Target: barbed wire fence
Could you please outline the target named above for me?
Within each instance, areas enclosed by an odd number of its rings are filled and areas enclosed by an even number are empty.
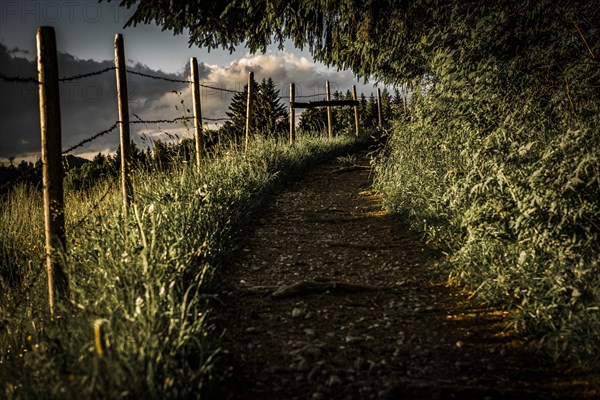
[[[46,219],[45,230],[46,253],[45,259],[48,276],[50,314],[54,314],[55,300],[68,297],[68,280],[61,264],[61,252],[66,249],[66,232],[64,220],[63,166],[62,157],[119,129],[121,146],[120,173],[122,195],[124,203],[123,214],[126,215],[129,203],[133,198],[133,187],[129,170],[131,162],[131,152],[129,134],[129,126],[135,124],[174,124],[182,122],[193,122],[197,167],[201,168],[201,155],[203,151],[203,120],[213,122],[228,122],[230,117],[202,117],[199,87],[226,93],[247,95],[246,137],[250,129],[253,95],[253,73],[249,72],[247,90],[239,91],[200,82],[196,57],[191,59],[191,79],[178,79],[130,70],[125,65],[123,37],[119,33],[115,37],[115,65],[90,72],[63,77],[58,76],[56,41],[53,27],[39,27],[38,32],[38,78],[15,76],[10,76],[0,73],[0,80],[13,83],[30,83],[38,85],[42,150],[41,163],[32,172],[37,175],[42,172],[45,214],[51,217]],[[109,127],[87,137],[65,149],[61,149],[60,103],[59,83],[71,82],[105,74],[112,71],[116,71],[116,78],[119,118]],[[130,121],[127,90],[127,74],[149,79],[177,83],[190,84],[192,90],[193,116],[183,116],[170,119],[144,119],[136,114],[132,114],[136,119]],[[297,102],[296,99],[312,99],[325,96],[319,93],[295,96],[294,83],[290,84],[290,96],[281,96],[280,99],[290,99],[290,144],[294,144],[296,119],[294,109],[325,106],[329,109],[334,106],[347,105],[358,106],[354,87],[354,100],[344,100],[330,101],[329,82],[327,82],[325,100],[312,101],[307,103]],[[95,210],[108,196],[117,181],[117,177],[107,185],[105,193],[91,206]],[[85,224],[86,216],[67,228],[72,232]],[[18,179],[25,179],[32,171],[27,171]],[[4,183],[0,188],[0,193],[11,183]],[[331,112],[328,123],[331,131]],[[64,280],[67,285],[61,284],[60,280]],[[358,116],[356,130],[358,136]]]
[[[16,180],[23,180],[33,173],[38,175],[41,169],[44,183],[44,203],[45,211],[55,223],[51,224],[46,223],[45,231],[46,241],[46,254],[45,258],[48,275],[50,313],[53,314],[56,300],[67,296],[68,286],[60,285],[57,281],[60,275],[65,276],[58,249],[66,250],[66,238],[64,220],[64,205],[62,157],[120,128],[121,136],[121,143],[129,143],[128,138],[124,142],[123,134],[128,132],[128,124],[167,124],[194,121],[196,142],[202,136],[202,117],[199,105],[200,97],[197,88],[202,87],[213,90],[220,90],[231,93],[239,92],[211,85],[201,85],[197,73],[197,63],[195,57],[191,60],[193,68],[191,80],[174,79],[135,71],[127,71],[123,63],[124,57],[119,60],[118,51],[114,66],[91,72],[62,77],[58,76],[55,35],[53,28],[43,27],[38,30],[39,69],[37,78],[0,74],[0,80],[12,83],[29,83],[38,85],[40,100],[40,122],[42,133],[42,162],[32,171],[27,171],[19,176]],[[70,82],[104,74],[114,70],[117,72],[117,93],[119,97],[119,112],[120,118],[109,127],[93,134],[65,149],[61,149],[61,140],[59,83]],[[127,73],[145,78],[162,80],[167,82],[193,84],[194,95],[194,117],[185,116],[169,119],[143,119],[136,115],[137,120],[130,121],[122,116],[128,114],[128,97],[120,83],[126,88],[126,80],[122,79]],[[98,208],[114,187],[113,182],[108,184],[105,193],[92,205],[92,209]],[[131,163],[130,148],[129,152],[121,150],[121,169]],[[70,232],[84,225],[85,217],[69,227]],[[121,46],[121,54],[123,54],[122,39],[118,34],[114,43]],[[1,185],[0,190],[14,184],[14,180]],[[208,118],[212,121],[223,121],[227,118]],[[130,175],[122,173],[124,179],[130,182]],[[202,151],[202,147],[197,145],[197,152]]]

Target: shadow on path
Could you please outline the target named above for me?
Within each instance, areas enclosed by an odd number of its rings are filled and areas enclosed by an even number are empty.
[[[370,169],[365,154],[359,154],[354,166],[334,161],[314,169],[274,198],[262,215],[256,217],[255,225],[234,263],[226,268],[226,281],[222,282],[225,332],[223,342],[232,369],[229,384],[223,388],[222,398],[241,399],[589,399],[600,397],[600,390],[588,382],[585,374],[567,371],[545,359],[526,352],[507,322],[507,312],[501,309],[485,307],[468,300],[468,294],[432,279],[433,266],[443,255],[382,211],[371,190]],[[278,289],[289,290],[285,296],[273,295]]]

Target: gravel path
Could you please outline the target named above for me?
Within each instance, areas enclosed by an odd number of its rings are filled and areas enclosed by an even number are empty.
[[[434,280],[433,267],[444,255],[425,243],[420,237],[382,211],[370,188],[370,168],[365,153],[354,158],[348,156],[315,168],[274,197],[262,214],[258,216],[234,264],[226,266],[226,281],[222,282],[224,327],[223,343],[231,375],[218,397],[225,399],[585,399],[600,398],[599,386],[588,383],[595,377],[566,369],[528,351],[510,328],[505,310],[483,306],[468,298],[468,293]]]

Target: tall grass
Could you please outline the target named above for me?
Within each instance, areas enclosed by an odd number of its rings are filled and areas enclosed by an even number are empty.
[[[408,117],[395,125],[386,156],[378,168],[377,186],[383,194],[387,207],[407,217],[415,225],[449,248],[449,276],[474,290],[483,299],[512,307],[515,327],[556,357],[566,357],[600,368],[600,98],[598,88],[600,77],[597,56],[586,43],[599,43],[600,10],[593,1],[548,2],[509,1],[473,3],[458,1],[447,2],[438,16],[441,23],[430,25],[418,47],[423,50],[426,75],[419,86]]]
[[[515,327],[555,357],[570,358],[591,366],[600,367],[600,158],[598,114],[558,119],[552,118],[538,99],[511,95],[492,104],[483,100],[468,102],[437,89],[414,101],[412,116],[397,122],[391,136],[386,156],[377,168],[376,187],[382,193],[386,208],[405,217],[416,229],[426,232],[430,238],[447,247],[450,256],[447,260],[448,276],[469,287],[486,301],[504,304],[511,308]]]
[[[235,148],[222,148],[206,162],[198,174],[194,165],[176,163],[165,169],[137,173],[135,177],[135,204],[124,218],[116,183],[109,181],[99,184],[90,192],[68,194],[66,200],[68,245],[65,257],[71,292],[69,302],[60,304],[55,320],[49,319],[44,272],[41,265],[28,260],[41,260],[42,215],[39,193],[23,188],[10,195],[0,206],[2,262],[20,270],[21,281],[4,279],[1,305],[0,348],[0,397],[8,399],[141,399],[199,399],[210,385],[217,384],[220,372],[215,370],[215,360],[219,355],[219,333],[213,324],[211,304],[216,294],[211,292],[211,280],[223,256],[235,247],[239,228],[277,181],[287,174],[299,170],[322,157],[336,154],[354,144],[351,138],[322,139],[314,138],[299,139],[295,146],[286,146],[271,140],[255,140],[247,154],[242,154]],[[97,349],[93,325],[101,326],[107,336],[98,338],[102,356]],[[98,208],[93,206],[108,190],[108,194]]]

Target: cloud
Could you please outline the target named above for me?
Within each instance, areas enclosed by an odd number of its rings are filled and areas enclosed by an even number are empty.
[[[253,70],[256,81],[271,77],[281,90],[282,96],[289,96],[289,82],[296,82],[296,95],[325,95],[325,80],[330,80],[333,91],[349,89],[357,81],[350,71],[318,71],[315,64],[304,58],[285,52],[270,52],[265,54],[247,55],[225,66],[199,64],[199,72],[203,84],[233,90],[242,90],[247,80],[248,72]],[[60,83],[62,138],[63,149],[73,145],[113,125],[118,119],[114,70],[103,74]],[[38,155],[40,146],[39,129],[39,115],[37,86],[33,83],[13,83],[0,80],[0,160],[14,156],[18,158]],[[150,79],[128,73],[130,120],[135,121],[137,116],[145,120],[169,120],[183,116],[191,116],[191,89],[189,84]],[[35,62],[23,57],[24,52],[17,49],[9,49],[0,42],[0,73],[8,76],[37,77]],[[113,66],[113,61],[81,60],[70,54],[59,53],[59,76],[66,77],[93,72]],[[143,138],[165,138],[164,132],[190,137],[192,133],[181,124],[131,124],[132,138],[144,146]],[[224,117],[233,94],[206,88],[202,88],[202,116],[210,118]],[[76,150],[75,154],[90,154],[115,151],[118,145],[118,129]],[[182,80],[189,80],[190,64],[183,60],[181,71],[176,74],[167,74],[140,63],[128,60],[128,69],[147,74]],[[372,90],[362,84],[359,90]]]
[[[63,148],[67,148],[113,125],[118,119],[118,115],[115,82],[115,72],[111,70],[102,74],[72,81],[60,82],[60,89],[62,137]],[[37,87],[35,83],[8,82],[0,80],[0,158],[34,156],[39,154],[40,142],[39,107]],[[134,112],[147,119],[164,119],[169,114],[168,120],[180,115],[163,112],[168,106],[158,107],[159,101],[167,101],[171,104],[175,104],[176,100],[171,92],[184,90],[189,85],[185,83],[177,83],[151,79],[129,74],[128,85],[130,112]],[[35,62],[15,55],[21,52],[14,49],[10,50],[0,42],[0,73],[9,76],[35,78],[37,74]],[[59,77],[67,77],[94,72],[113,66],[113,61],[81,60],[69,54],[58,53]],[[81,152],[114,151],[118,145],[118,132],[116,130],[80,149]],[[128,69],[143,73],[181,80],[189,80],[189,66],[182,65],[182,71],[178,74],[167,74],[152,69],[140,63],[129,63]],[[201,63],[199,70],[201,78],[206,77],[211,70]],[[132,132],[134,137],[141,127],[133,127]]]

